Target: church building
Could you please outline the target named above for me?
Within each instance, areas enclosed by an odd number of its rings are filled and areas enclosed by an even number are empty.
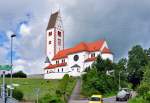
[[[44,79],[62,79],[65,74],[69,74],[71,76],[81,76],[84,72],[85,68],[86,68],[92,65],[92,64],[96,59],[96,58],[99,54],[102,58],[103,59],[111,59],[109,60],[113,61],[113,55],[111,51],[108,47],[106,40],[101,39],[93,42],[81,42],[77,44],[70,48],[66,49],[64,47],[64,38],[65,36],[61,16],[59,11],[56,12],[51,14],[50,18],[46,31],[46,58],[44,70]]]

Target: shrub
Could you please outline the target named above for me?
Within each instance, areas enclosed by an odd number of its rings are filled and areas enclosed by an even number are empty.
[[[139,96],[143,96],[143,95],[147,94],[147,93],[150,89],[149,85],[148,85],[145,83],[141,84],[138,88],[137,91],[139,95]]]
[[[39,101],[39,103],[65,103],[58,97],[53,95],[47,94],[43,96]]]
[[[12,96],[16,99],[18,100],[22,100],[24,95],[23,92],[17,89],[14,89],[13,92]]]

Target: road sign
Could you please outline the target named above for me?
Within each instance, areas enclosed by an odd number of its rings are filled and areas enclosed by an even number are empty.
[[[11,66],[9,65],[0,65],[0,70],[4,70],[8,71],[11,70]]]

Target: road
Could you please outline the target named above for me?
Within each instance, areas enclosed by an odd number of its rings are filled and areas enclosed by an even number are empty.
[[[104,98],[104,103],[128,103],[126,102],[117,102],[115,101],[115,97],[110,97],[112,98]],[[68,103],[88,103],[88,100],[72,100]]]
[[[88,99],[81,99],[80,96],[80,90],[81,80],[78,80],[76,85],[73,91],[72,95],[71,95],[69,100],[68,103],[88,103]],[[104,103],[128,103],[126,102],[116,102],[115,100],[115,96],[110,98],[106,98],[102,99],[104,100]]]

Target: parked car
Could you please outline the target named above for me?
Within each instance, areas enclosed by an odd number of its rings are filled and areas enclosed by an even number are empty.
[[[88,103],[103,103],[103,100],[102,95],[92,95],[90,98]]]
[[[132,95],[132,94],[130,89],[126,88],[122,88],[117,94],[116,99],[116,101],[126,101],[133,96]]]

